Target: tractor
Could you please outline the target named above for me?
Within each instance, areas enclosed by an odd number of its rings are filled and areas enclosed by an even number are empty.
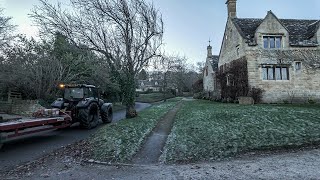
[[[83,84],[77,85],[64,85],[62,84],[58,86],[63,90],[63,98],[59,98],[52,103],[51,106],[53,108],[57,108],[63,111],[67,111],[71,112],[72,123],[79,122],[81,126],[87,129],[91,129],[96,127],[99,122],[99,118],[100,116],[103,123],[111,123],[113,118],[112,103],[106,103],[101,99],[99,97],[99,93],[98,88],[92,85],[87,85]]]

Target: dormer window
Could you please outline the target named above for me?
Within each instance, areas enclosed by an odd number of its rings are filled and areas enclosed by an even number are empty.
[[[267,49],[282,48],[282,36],[263,36],[264,49],[265,48]]]

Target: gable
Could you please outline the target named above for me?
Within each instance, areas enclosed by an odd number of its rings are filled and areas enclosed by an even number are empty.
[[[247,36],[241,30],[239,26],[232,22],[237,18],[230,19],[232,18],[229,18],[226,24],[225,32],[224,35],[221,46],[219,57],[219,62],[218,66],[220,67],[222,65],[226,63],[228,63],[245,55],[245,48],[246,39],[242,37]]]
[[[263,20],[259,26],[257,28],[255,32],[255,36],[256,35],[260,33],[267,34],[279,34],[288,35],[288,33],[289,33],[287,29],[272,12],[269,11],[267,15]]]
[[[317,45],[316,41],[312,40],[319,28],[319,24],[320,24],[319,20],[310,20],[288,19],[278,19],[270,10],[267,15],[265,19],[241,18],[234,18],[232,21],[235,25],[243,38],[246,39],[246,43],[253,46],[257,45],[255,38],[257,37],[257,32],[263,32],[262,29],[266,29],[263,31],[266,33],[274,33],[272,32],[279,33],[288,34],[288,43],[292,46],[315,46]],[[277,32],[278,28],[282,29]]]

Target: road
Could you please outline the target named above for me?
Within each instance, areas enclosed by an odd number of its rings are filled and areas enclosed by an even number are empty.
[[[86,130],[82,129],[77,126],[71,127],[71,128],[53,131],[40,133],[30,136],[18,139],[5,143],[3,147],[0,151],[0,172],[18,165],[24,163],[34,160],[62,147],[84,139],[88,137],[104,125],[100,124],[97,128],[90,130]],[[117,122],[125,118],[125,110],[114,113],[113,123]],[[136,110],[140,111],[152,105],[151,104],[143,103],[136,103]]]

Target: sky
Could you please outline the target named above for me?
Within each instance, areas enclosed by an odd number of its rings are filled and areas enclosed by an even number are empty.
[[[219,54],[222,39],[227,18],[227,11],[226,0],[153,0],[154,4],[160,11],[163,17],[165,28],[164,36],[165,50],[169,53],[177,53],[188,58],[190,63],[204,62],[206,58],[206,50],[210,38],[214,54]],[[237,0],[237,17],[242,18],[264,18],[269,10],[272,10],[278,18],[297,19],[320,19],[320,0]],[[17,31],[28,36],[37,36],[37,27],[32,26],[32,21],[28,16],[33,6],[39,4],[39,0],[0,0],[0,7],[4,8],[4,15],[13,17],[12,23],[18,25]],[[49,2],[57,3],[57,0],[49,0]],[[64,2],[64,0],[59,1]]]

